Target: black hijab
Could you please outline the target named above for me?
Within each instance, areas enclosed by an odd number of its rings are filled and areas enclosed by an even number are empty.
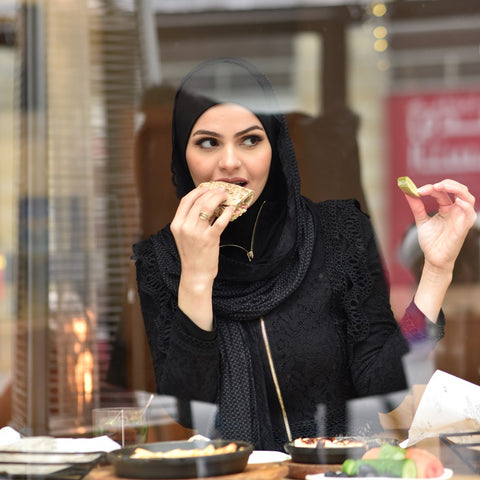
[[[285,119],[278,106],[274,92],[266,77],[251,64],[241,59],[223,58],[202,63],[187,75],[177,91],[173,116],[173,141],[172,168],[173,180],[178,196],[182,197],[194,187],[185,158],[186,145],[193,125],[201,114],[211,106],[221,103],[237,103],[251,110],[262,122],[272,147],[272,159],[269,177],[264,191],[246,213],[229,225],[222,236],[221,244],[232,241],[239,243],[248,241],[260,207],[264,204],[259,219],[260,228],[254,249],[260,252],[252,262],[239,258],[227,248],[221,248],[218,275],[214,283],[212,300],[219,341],[222,368],[218,395],[219,411],[218,434],[225,438],[253,441],[257,448],[274,448],[268,411],[264,380],[258,377],[258,366],[261,360],[248,348],[245,333],[239,322],[257,319],[269,313],[297,289],[304,277],[309,266],[314,244],[314,225],[304,198],[300,194],[300,179],[293,147]],[[177,295],[180,272],[180,262],[173,237],[167,227],[152,238],[160,268],[161,282],[173,297]],[[230,81],[235,87],[231,90],[214,87],[214,79]],[[238,90],[248,95],[238,96]]]
[[[249,297],[258,287],[257,279],[263,281],[280,273],[292,260],[299,245],[297,241],[306,227],[306,212],[300,197],[300,181],[295,155],[285,119],[280,110],[275,93],[267,78],[256,67],[244,60],[235,58],[222,58],[204,62],[196,67],[185,77],[176,94],[173,116],[172,141],[172,177],[179,199],[195,187],[189,172],[185,156],[188,139],[194,124],[208,108],[221,103],[237,103],[252,111],[261,121],[272,147],[272,161],[269,177],[263,192],[246,213],[228,226],[222,236],[221,245],[237,244],[248,249],[259,209],[262,209],[255,236],[254,261],[249,263],[243,251],[230,247],[221,249],[219,272],[216,282],[216,295],[219,300],[223,297],[228,305],[220,308],[230,314],[231,296],[230,283],[241,284],[239,289],[249,291]],[[253,315],[257,317],[264,312],[269,299],[261,298],[258,303],[260,308]],[[310,257],[304,253],[302,273],[296,272],[302,278]],[[215,89],[214,83],[230,82],[231,87]],[[271,291],[269,287],[263,294],[272,299]],[[245,305],[240,307],[240,317],[245,313]],[[289,285],[299,284],[288,280]],[[244,303],[251,304],[250,298]]]

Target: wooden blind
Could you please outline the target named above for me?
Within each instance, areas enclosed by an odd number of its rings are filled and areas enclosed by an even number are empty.
[[[20,122],[19,137],[21,197],[19,207],[18,316],[15,352],[15,374],[13,400],[13,425],[25,433],[54,435],[83,433],[90,428],[91,409],[109,399],[104,380],[109,362],[111,342],[121,318],[132,244],[138,232],[137,204],[132,163],[135,109],[137,85],[136,76],[138,42],[135,9],[123,2],[121,7],[110,1],[46,0],[27,4],[22,11],[19,96],[23,110]]]

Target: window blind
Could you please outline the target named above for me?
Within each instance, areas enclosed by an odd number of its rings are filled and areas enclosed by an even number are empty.
[[[137,86],[136,76],[138,39],[134,8],[119,7],[108,1],[49,0],[32,3],[23,7],[20,52],[19,102],[23,105],[19,131],[20,182],[21,197],[19,207],[20,229],[18,247],[18,303],[13,400],[13,426],[26,433],[58,435],[84,433],[90,429],[91,409],[112,399],[105,382],[111,343],[121,319],[132,244],[138,232],[137,204],[132,162],[135,109]]]

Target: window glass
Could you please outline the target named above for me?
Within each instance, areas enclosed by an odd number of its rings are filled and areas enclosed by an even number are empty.
[[[480,199],[480,103],[479,12],[475,0],[447,5],[441,0],[400,2],[284,1],[169,1],[45,0],[19,5],[7,2],[0,9],[0,224],[0,362],[1,422],[28,434],[92,435],[91,409],[100,406],[145,404],[156,385],[137,290],[132,244],[157,232],[172,219],[178,204],[171,178],[171,115],[176,88],[190,69],[205,59],[232,56],[249,60],[269,77],[284,111],[296,151],[304,194],[315,201],[355,197],[372,221],[388,276],[392,310],[398,322],[412,299],[423,263],[411,212],[396,184],[398,176],[408,175],[419,185],[450,177],[467,185],[476,198]],[[480,383],[480,355],[474,340],[480,335],[479,275],[480,226],[476,223],[461,250],[444,306],[447,322],[446,335],[431,354],[427,344],[416,341],[417,324],[404,331],[412,349],[405,359],[408,387],[426,384],[437,368],[476,384]],[[215,405],[205,402],[180,400],[167,395],[156,395],[151,407],[150,440],[184,438],[196,431],[207,435],[215,414]],[[406,395],[403,391],[387,396],[353,400],[348,406],[352,430],[361,431],[378,423],[378,413],[394,409]],[[243,80],[220,69],[202,78],[205,91],[234,95],[256,102]]]
[[[13,337],[15,329],[15,268],[17,219],[15,210],[17,198],[16,186],[17,170],[14,160],[15,101],[14,88],[15,79],[14,70],[15,65],[14,34],[14,11],[12,6],[3,5],[0,10],[0,82],[1,93],[0,98],[0,155],[2,159],[0,163],[0,216],[1,220],[0,237],[0,376],[0,424],[6,424],[11,416],[11,382],[13,367]]]

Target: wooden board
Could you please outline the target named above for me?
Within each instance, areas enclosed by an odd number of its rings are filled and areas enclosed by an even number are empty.
[[[248,465],[244,471],[240,473],[210,477],[203,477],[203,480],[281,480],[286,477],[288,470],[287,465],[275,463],[277,464],[268,464]],[[83,480],[122,480],[121,477],[116,476],[112,466],[94,468]],[[183,479],[175,479],[179,480]]]
[[[282,463],[288,467],[288,472],[287,477],[291,479],[295,479],[304,480],[306,475],[324,473],[327,471],[337,471],[341,469],[341,465],[333,464],[329,465],[323,464],[310,464],[291,462],[293,461],[289,460]]]

